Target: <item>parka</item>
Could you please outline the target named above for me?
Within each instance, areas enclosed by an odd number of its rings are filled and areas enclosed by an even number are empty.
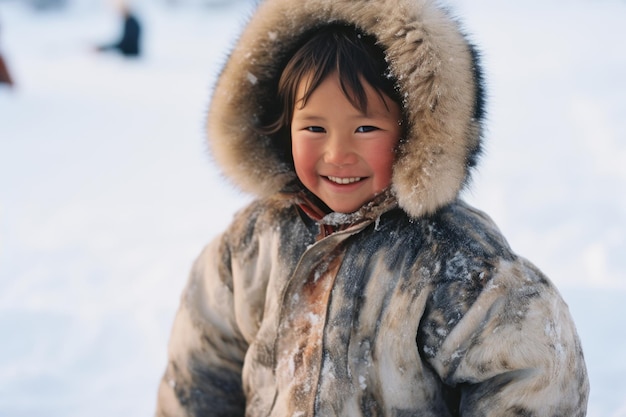
[[[206,126],[211,154],[227,179],[256,198],[235,216],[232,223],[204,249],[194,264],[171,331],[167,366],[159,387],[156,416],[243,416],[252,417],[357,416],[585,416],[589,387],[581,344],[566,304],[551,281],[527,259],[515,254],[489,216],[463,202],[460,195],[480,154],[484,116],[484,94],[478,54],[450,13],[431,0],[265,0],[258,4],[230,54],[215,84]],[[378,38],[403,99],[406,132],[399,145],[390,188],[353,213],[320,213],[298,184],[294,169],[276,142],[255,127],[275,101],[276,82],[287,59],[312,29],[336,22],[352,25]]]

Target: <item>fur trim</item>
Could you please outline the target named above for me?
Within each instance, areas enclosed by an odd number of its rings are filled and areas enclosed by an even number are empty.
[[[394,168],[392,186],[401,208],[415,218],[432,212],[456,199],[460,191],[469,178],[469,170],[474,164],[480,149],[483,108],[482,82],[476,52],[460,30],[457,22],[432,0],[266,0],[260,4],[237,42],[218,79],[208,116],[208,133],[211,152],[224,174],[243,190],[264,197],[280,191],[296,174],[286,161],[282,161],[267,137],[258,136],[253,127],[261,115],[286,59],[303,34],[326,23],[340,21],[352,24],[375,36],[386,52],[392,73],[398,80],[404,99],[404,108],[408,123],[407,136],[402,142]]]

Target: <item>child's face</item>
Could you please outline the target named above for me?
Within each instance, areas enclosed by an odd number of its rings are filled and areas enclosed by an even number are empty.
[[[336,74],[330,74],[313,92],[303,108],[301,105],[307,80],[305,79],[299,84],[291,128],[292,150],[296,173],[303,184],[335,212],[352,213],[390,185],[396,146],[401,133],[401,112],[399,106],[385,95],[385,103],[371,86],[364,82],[364,87],[368,98],[367,114],[362,113],[350,103],[343,93]]]

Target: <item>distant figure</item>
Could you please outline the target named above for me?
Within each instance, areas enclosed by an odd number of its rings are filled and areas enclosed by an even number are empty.
[[[4,60],[2,55],[0,53],[0,84],[8,84],[9,86],[13,86],[13,81],[8,70],[8,68]]]
[[[1,50],[0,53],[0,84],[6,84],[10,86],[13,86],[14,84],[13,80],[9,72],[8,68],[4,59]]]
[[[140,55],[140,43],[141,27],[138,20],[127,7],[123,7],[122,12],[124,19],[123,29],[121,38],[119,41],[112,44],[104,45],[97,47],[97,51],[105,51],[116,50],[125,56],[132,57],[136,57]]]

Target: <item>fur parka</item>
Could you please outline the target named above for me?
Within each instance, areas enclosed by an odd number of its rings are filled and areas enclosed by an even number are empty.
[[[250,417],[357,416],[585,416],[589,387],[581,345],[567,306],[551,282],[530,262],[514,253],[491,220],[484,214],[458,199],[480,152],[484,102],[478,56],[452,17],[432,0],[266,0],[260,3],[233,49],[219,77],[212,98],[207,124],[210,152],[228,180],[257,197],[196,259],[170,337],[168,364],[159,389],[156,416],[245,416]],[[298,209],[302,196],[290,189],[296,174],[270,137],[258,133],[257,125],[272,104],[276,82],[293,49],[310,30],[334,22],[346,22],[376,37],[385,52],[392,74],[398,81],[407,127],[394,164],[391,189],[350,215],[331,213],[320,219],[307,217]],[[320,225],[332,227],[335,232],[319,239]]]

